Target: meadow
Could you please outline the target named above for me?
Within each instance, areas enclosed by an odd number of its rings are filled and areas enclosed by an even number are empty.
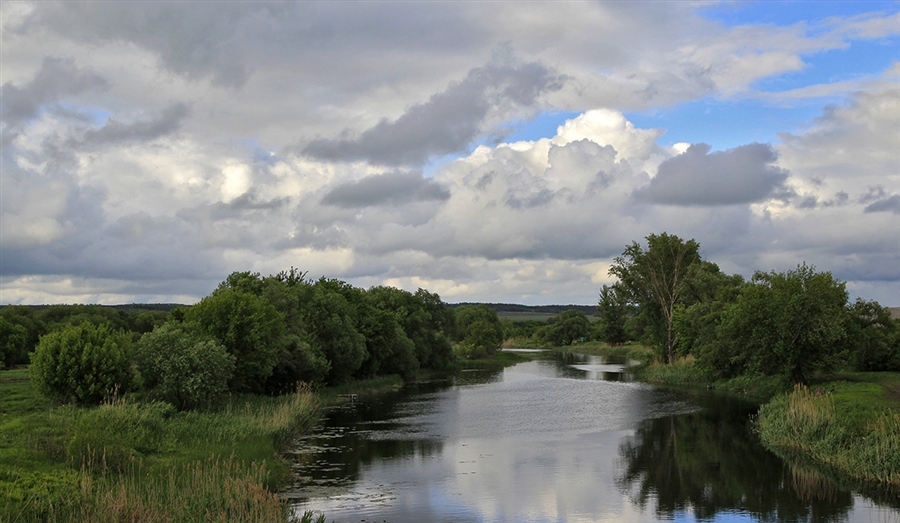
[[[55,522],[188,521],[289,522],[288,510],[275,493],[275,489],[291,471],[277,453],[299,432],[309,428],[318,418],[319,399],[310,389],[301,387],[292,394],[278,397],[241,395],[230,397],[214,410],[178,412],[168,404],[128,397],[112,398],[97,408],[53,404],[35,391],[25,369],[0,371],[0,522]]]

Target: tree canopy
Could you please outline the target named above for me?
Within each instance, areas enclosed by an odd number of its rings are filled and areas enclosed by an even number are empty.
[[[664,233],[658,235],[652,234],[646,237],[648,247],[644,249],[637,241],[626,247],[622,255],[615,259],[609,270],[609,274],[618,277],[617,289],[628,302],[638,305],[641,314],[649,326],[646,330],[654,344],[662,348],[669,363],[676,358],[675,349],[674,319],[677,306],[683,302],[686,291],[685,284],[693,265],[700,263],[699,244],[694,240],[685,241],[678,237]]]

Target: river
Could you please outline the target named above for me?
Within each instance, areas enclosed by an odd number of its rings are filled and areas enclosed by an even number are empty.
[[[362,398],[329,411],[315,431],[296,441],[292,452],[294,481],[281,495],[290,500],[297,515],[307,510],[323,511],[329,522],[445,523],[682,522],[795,522],[900,523],[900,501],[872,494],[875,500],[843,487],[807,468],[789,464],[763,448],[750,428],[755,405],[711,393],[690,394],[656,388],[632,380],[623,362],[601,357],[545,353],[537,359],[497,371],[464,371],[452,379],[410,385],[401,390]]]

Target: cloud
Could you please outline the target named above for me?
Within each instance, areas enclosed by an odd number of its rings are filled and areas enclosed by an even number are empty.
[[[656,175],[649,184],[635,191],[634,196],[638,201],[674,205],[697,205],[702,206],[744,204],[761,201],[784,189],[784,183],[790,173],[773,165],[778,157],[770,145],[754,143],[719,152],[710,153],[711,147],[706,144],[694,144],[683,153],[660,164]]]
[[[42,107],[54,104],[70,96],[77,95],[86,91],[102,91],[109,87],[108,81],[92,71],[76,67],[73,60],[45,57],[39,69],[30,81],[20,86],[7,82],[0,87],[0,97],[3,101],[0,105],[0,119],[3,125],[2,132],[3,145],[7,144],[26,121],[37,116]]]
[[[363,160],[382,165],[421,165],[430,158],[462,151],[484,132],[484,125],[493,112],[508,116],[516,110],[533,106],[541,94],[561,88],[562,78],[540,64],[502,65],[493,63],[470,71],[463,81],[451,84],[445,91],[432,95],[428,102],[413,106],[393,122],[386,119],[352,138],[320,139],[313,140],[303,149],[303,153],[322,160],[344,161]],[[349,129],[341,133],[346,136],[353,134]]]
[[[189,107],[183,103],[175,103],[162,110],[156,118],[145,120],[140,120],[133,123],[125,124],[111,119],[102,127],[96,130],[92,130],[85,133],[82,142],[87,145],[97,146],[102,145],[110,145],[130,141],[151,141],[176,131],[189,113]]]
[[[448,190],[433,180],[425,177],[419,172],[411,171],[400,171],[369,176],[357,181],[340,185],[329,191],[322,199],[323,204],[347,208],[360,208],[384,205],[400,205],[412,202],[433,200],[442,201],[447,200],[450,196]]]
[[[864,212],[868,213],[883,212],[891,212],[895,214],[900,214],[900,195],[895,195],[872,203],[865,207]]]
[[[805,260],[881,298],[898,296],[897,169],[899,64],[881,75],[866,64],[824,86],[806,83],[810,55],[828,72],[834,57],[863,38],[894,38],[897,16],[894,12],[787,25],[754,23],[726,26],[688,2],[440,3],[243,2],[222,4],[170,2],[96,3],[0,2],[3,61],[0,214],[3,299],[33,301],[128,301],[143,296],[198,300],[234,269],[274,273],[291,265],[363,286],[389,283],[437,290],[449,300],[593,303],[611,260],[630,242],[663,231],[700,241],[704,255],[730,272],[788,269]],[[640,128],[623,116],[634,110],[676,114],[681,102],[711,97],[723,108],[771,103],[791,97],[823,103],[838,102],[804,125],[791,125],[773,144],[751,144],[722,152],[665,141],[665,129]],[[538,139],[502,144],[507,131],[543,110],[579,114]],[[760,86],[792,89],[759,95]]]

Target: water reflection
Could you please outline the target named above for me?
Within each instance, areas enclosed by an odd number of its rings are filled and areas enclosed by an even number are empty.
[[[749,425],[748,415],[754,411],[746,405],[723,401],[721,405],[690,414],[642,421],[633,435],[624,439],[619,448],[621,471],[615,482],[641,507],[654,502],[656,514],[661,518],[674,514],[691,512],[700,520],[710,520],[722,513],[743,512],[763,521],[803,522],[811,521],[826,522],[846,521],[854,500],[850,492],[842,491],[832,482],[810,470],[788,466],[780,459],[760,446]]]
[[[754,406],[705,395],[689,397],[630,381],[624,362],[573,355],[548,356],[543,360],[532,361],[499,371],[464,372],[452,380],[422,384],[350,404],[329,413],[316,433],[298,441],[294,454],[295,485],[283,494],[294,501],[297,513],[307,509],[323,510],[334,522],[387,521],[393,523],[430,522],[553,522],[756,521],[888,521],[900,523],[900,511],[863,506],[861,498],[805,469],[792,468],[760,446],[748,425]]]

